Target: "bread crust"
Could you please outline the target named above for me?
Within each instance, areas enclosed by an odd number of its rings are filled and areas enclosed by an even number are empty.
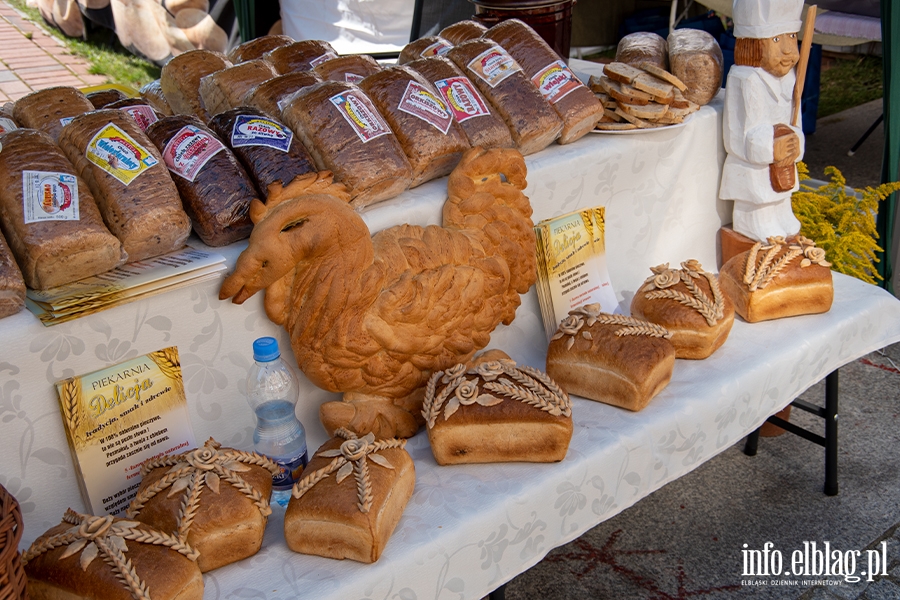
[[[473,20],[465,20],[450,25],[444,28],[438,35],[447,40],[454,45],[459,45],[471,39],[475,39],[480,37],[488,30],[485,26]]]
[[[352,83],[357,83],[362,79],[382,70],[381,66],[373,57],[366,55],[351,55],[347,56],[341,56],[329,59],[315,66],[312,70],[323,80],[344,81]]]
[[[200,80],[199,89],[203,104],[210,117],[241,105],[246,94],[260,84],[278,75],[270,63],[262,59],[256,59],[238,64],[207,75]],[[207,118],[204,123],[209,122]]]
[[[311,70],[319,62],[338,55],[328,42],[317,40],[303,40],[276,48],[264,54],[264,58],[270,62],[276,71],[280,74]]]
[[[283,103],[293,94],[303,88],[321,82],[321,78],[312,71],[301,71],[277,76],[256,86],[248,92],[243,100],[243,104],[255,107],[274,118],[281,119],[282,108],[278,103]]]
[[[161,70],[160,86],[173,113],[195,115],[205,124],[212,116],[204,106],[200,91],[200,83],[202,78],[215,72],[232,66],[231,62],[226,59],[221,53],[199,49],[183,53],[171,59]]]
[[[13,108],[13,115],[15,120],[21,127],[39,130],[49,135],[53,141],[57,141],[64,126],[63,119],[70,119],[94,110],[93,104],[77,89],[71,87],[59,86],[33,92],[16,101]]]
[[[234,65],[244,62],[261,58],[268,52],[277,48],[288,45],[294,42],[293,38],[286,35],[266,35],[245,42],[237,46],[230,51],[227,56]]]
[[[0,232],[0,319],[16,313],[24,307],[26,288],[21,272],[14,259],[10,249]]]

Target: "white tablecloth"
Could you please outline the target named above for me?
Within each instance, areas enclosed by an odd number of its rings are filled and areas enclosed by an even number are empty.
[[[725,449],[834,368],[900,338],[900,302],[878,288],[835,275],[836,303],[830,313],[751,325],[737,321],[727,343],[706,361],[677,361],[672,382],[642,413],[632,413],[577,398],[574,408],[575,432],[566,460],[552,465],[519,464],[437,467],[422,433],[407,444],[418,469],[415,492],[381,560],[372,566],[293,554],[284,546],[280,509],[270,519],[263,550],[257,556],[206,575],[206,598],[478,598],[538,561],[548,550],[570,540]],[[178,290],[46,329],[27,311],[0,321],[0,483],[19,499],[25,519],[24,546],[57,522],[67,506],[83,510],[57,404],[53,383],[173,344],[179,348],[193,425],[198,441],[212,436],[225,445],[246,449],[252,447],[253,414],[242,396],[254,338],[274,334],[288,350],[288,336],[265,318],[259,296],[240,306],[218,301],[218,281]],[[555,146],[527,158],[530,196],[537,220],[593,205],[606,205],[609,274],[624,307],[653,265],[696,258],[709,268],[716,266],[716,229],[730,218],[730,207],[715,198],[721,161],[721,105],[715,102],[699,111],[685,127],[630,135],[590,135],[570,146]],[[365,218],[373,231],[401,222],[438,223],[447,180],[441,178],[367,211]],[[525,296],[513,325],[496,330],[490,346],[504,349],[519,362],[543,368],[546,344],[534,289]],[[321,402],[334,397],[304,381],[298,415],[305,424],[313,450],[326,438],[316,415]],[[243,243],[220,250],[232,265]]]

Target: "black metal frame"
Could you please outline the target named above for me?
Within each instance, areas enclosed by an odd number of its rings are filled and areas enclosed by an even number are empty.
[[[825,420],[825,437],[809,431],[790,422],[773,415],[768,417],[767,421],[784,429],[789,432],[804,438],[825,448],[825,476],[824,493],[829,496],[838,495],[838,400],[839,396],[838,383],[838,369],[826,376],[825,383],[825,406],[821,407],[796,399],[790,405],[821,417]],[[744,453],[749,456],[755,456],[757,452],[760,430],[758,428],[748,436],[745,444]]]

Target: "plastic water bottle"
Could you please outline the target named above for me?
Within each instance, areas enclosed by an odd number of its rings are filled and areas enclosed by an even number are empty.
[[[254,447],[257,452],[266,456],[278,464],[282,471],[273,477],[273,491],[272,498],[282,506],[286,506],[290,498],[292,486],[300,477],[308,461],[308,455],[305,430],[295,414],[295,406],[298,399],[299,389],[296,377],[291,369],[280,356],[278,341],[271,337],[262,337],[253,342],[253,356],[255,364],[250,370],[247,383],[247,398],[258,419],[254,435]]]

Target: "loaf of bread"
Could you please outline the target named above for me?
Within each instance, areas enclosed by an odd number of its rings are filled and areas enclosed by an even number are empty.
[[[645,63],[650,63],[664,70],[668,70],[668,52],[666,39],[653,32],[634,32],[623,37],[618,43],[615,57],[615,61],[624,63],[638,67]]]
[[[26,288],[22,273],[17,265],[12,253],[0,231],[0,319],[16,313],[24,307]]]
[[[203,104],[210,117],[241,105],[246,94],[258,85],[278,75],[268,61],[261,59],[256,59],[238,64],[207,75],[200,80],[199,89]]]
[[[458,45],[472,39],[480,38],[487,30],[485,26],[473,20],[464,20],[448,26],[439,32],[439,36],[445,39],[454,45]]]
[[[147,101],[142,98],[128,98],[109,104],[105,108],[122,110],[131,116],[143,131],[164,116],[151,106]]]
[[[834,294],[830,263],[825,260],[825,250],[816,247],[814,242],[801,235],[786,241],[782,238],[769,238],[766,244],[756,243],[751,249],[733,257],[722,267],[719,278],[722,289],[733,301],[736,313],[750,323],[799,315],[824,313],[830,310]]]
[[[439,36],[427,36],[409,43],[402,50],[398,59],[398,63],[402,65],[423,58],[445,55],[453,45],[447,40]]]
[[[160,120],[148,128],[146,134],[161,153],[163,161],[170,171],[194,230],[205,244],[216,247],[223,246],[248,237],[253,226],[249,214],[250,203],[258,193],[242,166],[214,132],[201,123],[196,117],[185,115],[174,115]]]
[[[708,103],[718,92],[721,86],[723,77],[723,56],[721,48],[715,38],[707,32],[699,29],[676,29],[670,33],[667,39],[670,71],[687,86],[684,95],[687,99],[702,106]]]
[[[0,154],[0,225],[29,288],[41,290],[55,287],[107,271],[123,263],[127,257],[118,239],[107,229],[90,189],[78,175],[75,168],[47,134],[28,129],[20,129],[3,136],[3,150]]]
[[[508,127],[473,84],[452,61],[442,56],[421,58],[406,65],[417,72],[433,85],[465,134],[470,146],[475,147],[479,146],[486,149],[495,148],[511,148],[515,146]]]
[[[675,349],[669,340],[671,333],[661,326],[631,317],[601,313],[599,304],[589,304],[571,311],[568,317],[562,321],[548,348],[546,373],[569,393],[593,400],[635,411],[643,409],[670,381],[675,359]]]
[[[209,126],[230,148],[249,174],[263,198],[267,197],[269,186],[277,182],[287,186],[295,177],[316,171],[314,161],[301,142],[288,127],[258,110],[248,107],[239,107],[219,114],[210,121]]]
[[[243,101],[244,105],[255,107],[272,117],[280,119],[282,110],[288,97],[303,88],[323,80],[312,71],[301,71],[278,76],[260,84],[247,93]]]
[[[575,141],[592,130],[603,114],[603,107],[591,91],[585,86],[556,53],[531,27],[517,19],[509,19],[499,23],[487,31],[484,36],[497,42],[512,56],[546,101],[552,106],[564,123],[558,139],[560,144],[567,144]]]
[[[279,466],[262,455],[222,447],[211,438],[202,447],[174,456],[166,456],[145,461],[141,469],[141,485],[126,512],[126,516],[176,536],[183,544],[188,544],[199,553],[198,564],[200,572],[206,572],[253,555],[260,549],[267,520],[272,511],[269,504],[272,488],[272,476],[279,473]]]
[[[343,82],[326,81],[304,88],[295,93],[282,111],[283,122],[298,135],[313,158],[319,171],[328,170],[334,174],[335,180],[345,185],[352,198],[351,205],[358,208],[395,196],[408,188],[412,180],[412,169],[397,138],[366,94],[355,85]]]
[[[341,427],[333,437],[318,449],[303,472],[307,474],[296,483],[284,517],[284,536],[289,548],[296,552],[338,559],[349,559],[365,563],[373,563],[380,557],[402,514],[414,489],[415,473],[413,462],[405,448],[406,439],[375,439],[371,433],[361,438]]]
[[[130,261],[137,261],[173,251],[182,247],[190,233],[191,224],[181,205],[180,197],[159,152],[133,119],[122,111],[114,109],[102,109],[76,118],[64,129],[59,138],[59,145],[89,188],[110,231],[121,241]]]
[[[13,131],[19,128],[12,115],[12,106],[10,103],[10,111],[0,110],[0,136],[11,131]]]
[[[230,62],[221,53],[199,49],[186,52],[171,59],[161,70],[160,85],[169,106],[174,114],[195,115],[205,123],[211,118],[203,103],[200,92],[200,82],[203,77],[232,66]]]
[[[91,103],[95,109],[102,108],[114,102],[128,98],[126,94],[120,90],[115,88],[111,88],[87,93],[86,97]]]
[[[17,100],[14,105],[13,113],[15,121],[22,127],[38,130],[48,134],[55,142],[58,138],[63,127],[75,117],[95,109],[81,91],[71,87],[53,87],[33,92]]]
[[[465,136],[448,108],[428,81],[410,68],[396,64],[366,78],[358,85],[368,96],[394,132],[407,157],[412,168],[411,188],[432,179],[449,174],[458,163],[463,153],[469,146]]]
[[[77,513],[69,508],[63,517],[62,522],[43,533],[22,556],[27,582],[29,597],[36,600],[129,600],[133,598],[149,598],[147,592],[151,589],[153,600],[202,600],[204,584],[201,572],[197,565],[197,552],[174,536],[143,524],[107,516],[101,517]]]
[[[293,38],[286,35],[266,35],[248,41],[241,44],[232,49],[227,55],[228,60],[235,64],[237,64],[261,58],[268,52],[277,48],[288,45],[294,42]]]
[[[557,462],[565,457],[573,430],[570,398],[566,393],[544,373],[526,366],[518,366],[504,352],[493,350],[476,357],[470,364],[459,364],[447,370],[434,373],[428,382],[422,411],[433,455],[439,465],[471,463],[511,462]]]
[[[381,70],[381,66],[373,57],[366,55],[347,55],[328,59],[316,65],[312,70],[323,80],[342,81],[357,84],[366,77]]]
[[[316,65],[329,59],[337,56],[337,52],[328,42],[317,40],[303,40],[284,46],[279,47],[266,53],[263,57],[270,62],[279,74],[285,74],[300,71],[307,71],[313,69]]]
[[[672,333],[671,342],[675,346],[676,358],[693,359],[705,359],[724,343],[731,329],[734,319],[734,304],[721,290],[716,276],[703,270],[701,264],[694,260],[682,262],[681,269],[671,269],[665,264],[651,268],[652,274],[634,296],[631,305],[631,315],[661,325]]]
[[[140,88],[140,95],[149,104],[162,114],[167,116],[173,114],[173,112],[167,101],[159,79],[157,79],[146,84]]]
[[[498,43],[488,39],[474,39],[453,47],[447,55],[474,84],[489,102],[493,111],[503,119],[519,151],[525,156],[543,149],[557,139],[563,127],[563,121],[514,59]]]

